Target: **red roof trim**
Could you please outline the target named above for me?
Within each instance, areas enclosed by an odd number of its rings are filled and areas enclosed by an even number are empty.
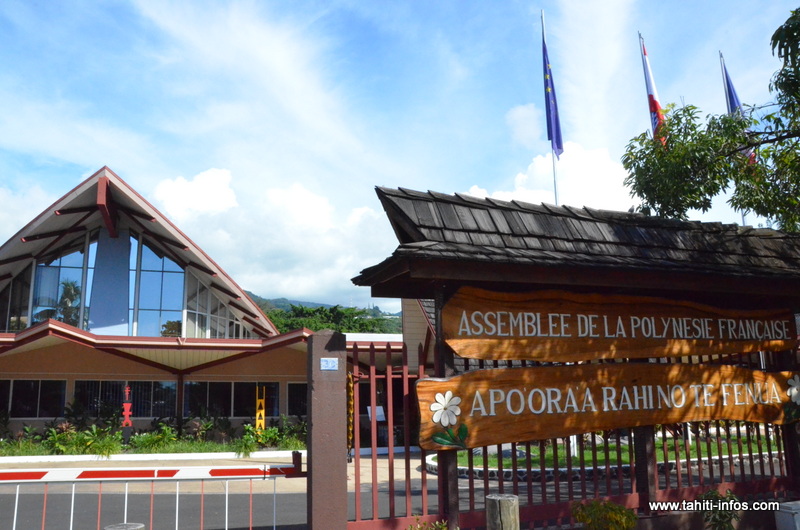
[[[184,370],[182,374],[188,374],[205,369],[214,367],[231,362],[236,361],[259,354],[268,352],[275,349],[293,344],[307,341],[308,337],[312,335],[313,331],[303,328],[263,340],[263,346],[259,351],[251,352],[247,352],[212,361]]]
[[[15,334],[11,333],[0,334],[0,346],[8,346],[9,351],[49,336],[54,336],[96,349],[117,348],[136,349],[140,348],[173,350],[178,349],[191,350],[195,349],[221,351],[250,351],[257,352],[273,343],[277,339],[283,339],[287,334],[277,336],[262,340],[254,339],[208,339],[165,337],[143,337],[109,336],[96,335],[55,320],[49,319]]]
[[[113,205],[111,197],[108,177],[101,177],[98,179],[97,194],[97,205],[105,224],[107,230],[111,238],[117,238],[118,234],[114,218]]]
[[[180,370],[166,365],[125,352],[112,348],[97,348],[99,351],[113,355],[140,364],[148,366],[167,372],[171,373],[176,375],[180,373]]]

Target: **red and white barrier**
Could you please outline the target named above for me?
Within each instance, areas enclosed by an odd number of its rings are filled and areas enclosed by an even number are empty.
[[[170,481],[189,480],[224,480],[247,479],[264,479],[295,475],[301,472],[292,463],[281,465],[267,465],[248,467],[233,466],[211,467],[192,466],[175,468],[69,468],[31,469],[20,469],[0,470],[0,484],[8,483],[100,482],[115,481],[121,482],[166,480]]]

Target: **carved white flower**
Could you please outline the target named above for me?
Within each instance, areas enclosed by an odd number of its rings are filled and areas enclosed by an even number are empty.
[[[461,402],[461,398],[453,396],[452,392],[448,390],[445,394],[437,393],[435,397],[435,403],[430,405],[430,409],[433,413],[433,423],[440,423],[444,428],[457,423],[457,418],[461,413],[460,407],[458,406]]]
[[[786,394],[791,398],[793,402],[800,405],[800,375],[795,374],[792,378],[788,380],[789,388]]]

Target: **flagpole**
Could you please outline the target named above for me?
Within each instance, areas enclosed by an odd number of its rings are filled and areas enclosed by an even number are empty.
[[[730,96],[728,88],[728,79],[727,72],[725,67],[723,54],[720,49],[719,53],[720,59],[721,74],[723,79],[723,83],[726,100],[726,108],[731,110],[731,105]],[[745,210],[741,210],[742,227],[746,226],[746,219]]]
[[[729,92],[728,94],[725,72],[725,68],[723,55],[721,51],[719,51],[721,73],[723,80],[723,85],[725,94],[726,102],[726,109],[731,109],[730,101]]]
[[[551,149],[552,169],[553,175],[554,197],[555,205],[558,206],[559,205],[558,192],[557,180],[556,161],[556,154],[551,141]],[[541,12],[542,41],[546,44],[546,38],[545,23],[544,12],[542,9]]]

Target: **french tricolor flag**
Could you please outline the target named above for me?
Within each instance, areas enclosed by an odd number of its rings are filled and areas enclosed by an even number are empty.
[[[654,137],[658,137],[660,128],[664,120],[662,108],[660,104],[658,95],[653,78],[645,45],[640,32],[639,35],[643,67],[647,92],[648,102],[652,128]]]

